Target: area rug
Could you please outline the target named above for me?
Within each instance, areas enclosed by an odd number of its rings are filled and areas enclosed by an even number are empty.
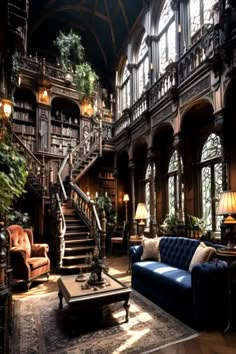
[[[135,291],[132,291],[130,302],[129,317],[129,322],[125,323],[125,311],[122,302],[115,303],[106,307],[101,316],[94,312],[90,312],[80,313],[73,317],[65,303],[63,309],[59,310],[59,303],[57,293],[53,293],[46,295],[31,297],[24,300],[16,300],[14,303],[14,317],[12,347],[12,353],[23,354],[46,353],[69,354],[116,354],[120,353],[135,354],[153,353],[166,346],[183,341],[188,340],[198,335],[198,333],[173,317]]]

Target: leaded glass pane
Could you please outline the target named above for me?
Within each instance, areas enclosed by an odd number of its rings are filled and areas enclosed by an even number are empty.
[[[170,5],[171,1],[170,0],[166,0],[162,10],[161,13],[159,23],[158,29],[158,33],[160,33],[164,28],[167,24],[173,15],[173,12]]]
[[[212,229],[212,218],[211,199],[212,199],[211,194],[211,169],[209,166],[202,168],[201,174],[202,190],[202,197],[203,213],[203,217],[202,217],[206,224],[207,229]]]
[[[145,179],[151,178],[151,166],[149,163],[146,169]]]
[[[168,41],[167,39],[168,51],[168,61],[175,61],[176,57],[176,33],[175,22],[173,22],[170,26],[167,33]]]
[[[175,150],[172,155],[170,160],[169,165],[168,172],[170,172],[177,171],[178,169],[178,157],[177,150]]]
[[[148,47],[146,43],[146,34],[145,34],[142,39],[139,49],[138,54],[138,62],[139,62],[143,59],[145,55],[148,51]]]
[[[213,5],[215,4],[217,0],[206,0],[208,1],[203,1],[204,9],[204,24],[206,24],[213,23],[212,10]]]
[[[222,163],[219,163],[214,165],[214,171],[215,189],[215,200],[217,201],[215,204],[215,211],[217,210],[218,204],[219,199],[222,192],[222,182],[223,178],[222,169]],[[218,215],[216,217],[216,230],[219,231],[220,231],[220,229],[221,221],[222,217]]]
[[[201,161],[205,161],[213,158],[220,157],[221,155],[221,144],[219,136],[213,133],[207,138],[207,139],[203,147],[201,159]]]
[[[168,181],[168,206],[169,214],[175,214],[175,180],[174,176],[169,176]]]
[[[143,63],[141,63],[138,70],[138,92],[140,97],[144,89],[144,85],[143,70]]]
[[[167,65],[166,48],[166,36],[167,35],[163,34],[160,39],[159,44],[159,66],[160,72],[162,75],[165,71],[166,65]]]
[[[147,213],[148,215],[147,216],[146,225],[148,226],[150,223],[150,182],[146,182],[145,189],[146,201],[145,205],[146,203]]]
[[[147,56],[144,60],[144,85],[146,86],[148,82],[149,65],[149,60]]]
[[[191,36],[193,36],[197,31],[200,27],[201,26],[200,19],[200,0],[190,0],[190,26]]]
[[[122,79],[122,82],[123,84],[130,75],[130,73],[127,67],[128,63],[128,61],[126,61],[126,64],[124,68]]]

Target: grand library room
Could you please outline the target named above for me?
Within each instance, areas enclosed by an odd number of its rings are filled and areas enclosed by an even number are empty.
[[[0,7],[0,354],[149,354],[236,354],[236,105],[236,15],[236,0],[2,0]]]

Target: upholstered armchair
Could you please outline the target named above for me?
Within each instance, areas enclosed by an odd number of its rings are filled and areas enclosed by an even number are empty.
[[[43,274],[47,274],[47,280],[49,279],[50,265],[50,260],[48,257],[49,246],[46,244],[34,244],[33,230],[29,229],[24,229],[19,225],[11,225],[6,229],[9,234],[10,238],[10,262],[13,272],[13,279],[20,280],[25,280],[27,283],[28,290],[33,279]]]

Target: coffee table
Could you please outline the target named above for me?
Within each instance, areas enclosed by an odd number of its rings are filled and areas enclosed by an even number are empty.
[[[123,305],[126,312],[125,319],[127,323],[129,319],[129,308],[130,306],[129,301],[131,289],[110,275],[108,274],[102,274],[105,281],[105,285],[103,286],[99,285],[91,286],[87,289],[83,288],[90,274],[85,274],[85,278],[84,282],[77,282],[76,280],[77,276],[66,276],[58,278],[58,285],[59,309],[63,309],[63,297],[69,306],[71,312],[74,313],[77,311],[82,311],[90,310],[94,308],[98,308],[112,303],[124,301]]]

